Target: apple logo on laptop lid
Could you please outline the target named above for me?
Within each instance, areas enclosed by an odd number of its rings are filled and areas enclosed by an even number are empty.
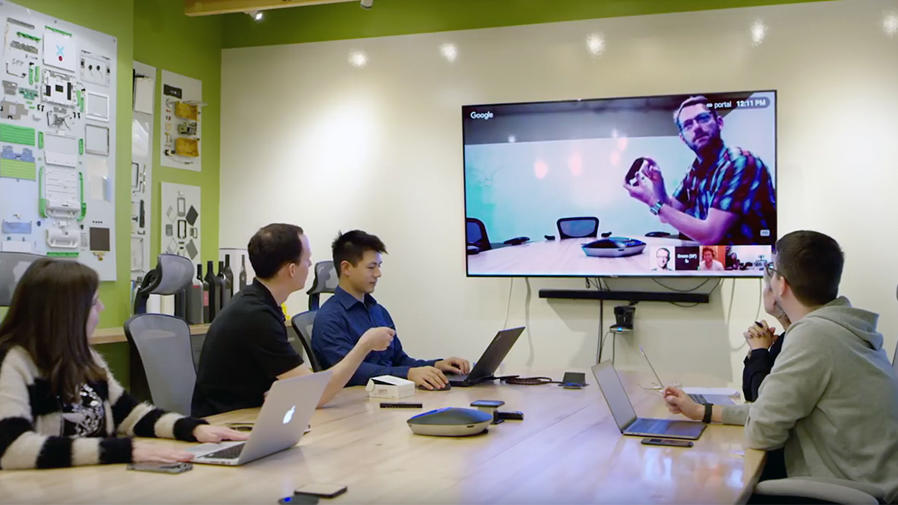
[[[295,405],[294,405],[286,412],[283,418],[283,424],[287,424],[291,421],[295,411]]]

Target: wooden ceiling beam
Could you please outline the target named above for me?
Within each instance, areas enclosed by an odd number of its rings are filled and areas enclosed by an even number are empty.
[[[308,6],[313,5],[357,1],[359,0],[184,0],[184,11],[187,16],[196,16],[215,15],[240,12],[259,11],[280,8]]]

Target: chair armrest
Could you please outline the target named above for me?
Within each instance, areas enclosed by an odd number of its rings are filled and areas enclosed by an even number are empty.
[[[866,504],[875,505],[884,501],[884,491],[875,485],[847,480],[806,477],[792,477],[794,478],[776,479],[761,481],[756,485],[754,493],[764,495],[792,496],[812,498],[836,503],[851,504]]]

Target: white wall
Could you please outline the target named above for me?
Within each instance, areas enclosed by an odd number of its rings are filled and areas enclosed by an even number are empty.
[[[854,0],[582,21],[222,51],[221,247],[243,247],[257,227],[276,220],[301,224],[312,239],[313,261],[330,257],[329,244],[337,232],[358,227],[382,237],[389,250],[376,297],[391,310],[404,345],[414,357],[477,356],[504,321],[510,280],[464,277],[461,104],[759,89],[778,89],[778,203],[781,234],[796,229],[814,229],[833,235],[847,252],[842,290],[856,305],[878,312],[890,355],[898,336],[895,293],[898,271],[898,171],[898,34],[886,34],[883,17],[898,15],[898,0]],[[664,303],[639,303],[635,333],[619,342],[620,360],[626,365],[640,366],[636,344],[643,343],[662,373],[675,380],[678,374],[698,369],[738,382],[745,348],[741,333],[759,311],[759,280],[724,280],[708,304],[687,308]],[[526,324],[528,329],[507,360],[505,370],[583,368],[595,362],[598,302],[539,299],[538,288],[584,288],[583,279],[516,279],[511,293],[509,325]],[[587,51],[586,37],[594,32],[604,36],[605,51],[596,57]],[[611,279],[615,289],[653,287],[651,280]],[[767,25],[766,39],[754,45],[749,27],[758,20]],[[449,41],[458,47],[458,59],[452,64],[440,55],[440,45]],[[366,52],[369,64],[359,69],[347,63],[350,51]],[[293,313],[304,310],[307,298],[298,292],[287,303]],[[607,302],[605,325],[614,318]],[[681,288],[698,282],[683,280]]]

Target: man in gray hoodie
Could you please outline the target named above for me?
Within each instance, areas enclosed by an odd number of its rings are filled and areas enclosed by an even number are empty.
[[[882,489],[889,503],[898,501],[898,380],[882,347],[883,337],[876,330],[878,315],[852,306],[845,297],[837,297],[844,259],[840,247],[831,237],[812,231],[798,231],[787,234],[777,242],[775,262],[768,264],[766,281],[776,300],[792,321],[781,351],[770,373],[761,384],[757,400],[749,406],[724,412],[696,404],[675,387],[664,390],[669,409],[694,419],[736,421],[738,410],[747,411],[745,433],[748,447],[767,451],[784,448],[786,475],[844,479],[876,485]]]

